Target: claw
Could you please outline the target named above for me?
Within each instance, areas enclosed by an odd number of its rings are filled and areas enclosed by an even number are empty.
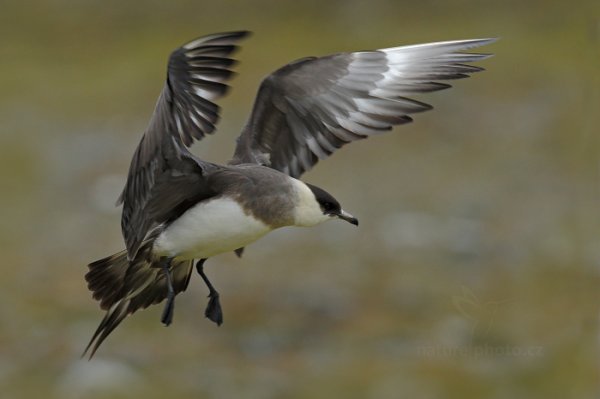
[[[219,299],[219,295],[216,291],[213,293],[209,294],[209,302],[206,308],[205,313],[205,317],[217,324],[219,327],[223,322],[223,315],[222,310]]]

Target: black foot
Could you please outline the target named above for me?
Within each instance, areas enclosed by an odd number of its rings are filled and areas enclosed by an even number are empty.
[[[217,324],[219,327],[223,322],[223,316],[222,309],[220,304],[218,292],[214,291],[209,294],[209,302],[206,308],[205,313],[205,317]]]
[[[163,260],[162,265],[163,271],[165,275],[167,288],[167,301],[164,308],[161,318],[161,322],[167,326],[168,326],[172,323],[174,311],[174,305],[175,293],[173,287],[171,275],[169,268],[170,267],[171,259],[167,258]]]
[[[168,326],[172,323],[174,311],[174,300],[171,298],[167,298],[167,302],[163,310],[161,318],[161,322],[166,326]]]
[[[198,274],[202,277],[209,290],[209,302],[206,308],[205,313],[205,317],[217,324],[219,327],[223,322],[223,314],[219,298],[219,293],[215,289],[205,274],[203,268],[204,263],[207,259],[202,259],[197,262],[196,266]]]

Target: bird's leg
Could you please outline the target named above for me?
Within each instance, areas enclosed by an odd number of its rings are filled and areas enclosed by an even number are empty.
[[[171,273],[169,269],[171,264],[172,258],[166,257],[161,260],[161,266],[165,275],[167,286],[167,301],[164,308],[161,318],[161,322],[167,326],[171,324],[173,318],[174,308],[174,304],[175,294],[172,281]]]
[[[205,312],[205,316],[215,323],[220,326],[223,321],[223,315],[219,299],[219,294],[213,286],[204,272],[203,266],[206,259],[200,259],[196,264],[196,268],[198,273],[202,278],[207,286],[209,290],[209,302],[206,308]]]

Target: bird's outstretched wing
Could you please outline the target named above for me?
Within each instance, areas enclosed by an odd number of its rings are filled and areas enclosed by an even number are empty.
[[[260,86],[251,116],[237,142],[232,164],[255,163],[266,165],[297,178],[304,172],[345,144],[390,130],[392,126],[412,121],[410,114],[431,109],[430,105],[410,99],[405,96],[449,88],[450,84],[436,82],[467,77],[481,68],[464,64],[486,58],[489,54],[464,53],[463,51],[491,43],[496,39],[475,39],[424,44],[350,53],[342,53],[318,58],[312,57],[299,60],[285,66],[266,77]]]
[[[160,95],[150,122],[133,156],[126,184],[118,202],[123,204],[121,224],[129,259],[133,259],[140,245],[151,228],[173,217],[173,210],[181,209],[181,205],[212,195],[202,183],[204,170],[210,166],[192,155],[187,149],[195,139],[201,139],[214,130],[219,117],[219,108],[213,101],[224,95],[228,87],[225,83],[234,74],[229,68],[236,62],[228,57],[236,50],[238,41],[249,34],[245,31],[214,34],[198,38],[175,50],[169,58],[166,82]]]

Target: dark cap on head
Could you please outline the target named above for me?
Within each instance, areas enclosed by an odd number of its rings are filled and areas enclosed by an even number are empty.
[[[306,183],[313,193],[318,203],[319,203],[324,214],[338,215],[341,211],[341,207],[338,201],[330,194],[324,190],[320,188],[310,184]]]
[[[337,217],[350,223],[358,226],[358,220],[354,217],[348,213],[342,210],[341,206],[337,200],[330,194],[324,190],[311,184],[305,183],[312,191],[324,214]]]

